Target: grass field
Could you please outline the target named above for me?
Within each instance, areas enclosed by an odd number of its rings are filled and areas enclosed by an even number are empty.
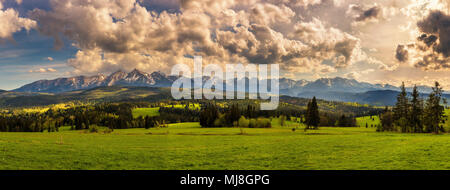
[[[389,133],[378,133],[372,128],[322,128],[316,131],[304,132],[301,128],[293,132],[291,127],[276,127],[269,129],[244,129],[245,134],[240,134],[240,128],[200,128],[197,123],[171,124],[169,128],[151,129],[137,129],[115,130],[112,134],[94,133],[88,133],[81,131],[71,131],[67,128],[56,133],[0,133],[0,169],[138,169],[159,169],[164,170],[173,169],[177,170],[192,169],[225,169],[229,170],[272,169],[318,170],[323,169],[414,169],[450,169],[450,135],[411,134]]]
[[[357,122],[357,126],[362,127],[366,127],[366,123],[370,129],[373,125],[373,127],[377,127],[377,125],[381,124],[380,119],[378,116],[367,116],[363,117],[360,117],[356,118]]]
[[[137,118],[138,117],[142,116],[143,117],[149,116],[150,117],[157,116],[161,115],[159,113],[159,107],[157,108],[137,108],[132,110],[133,117]]]
[[[150,117],[158,116],[160,115],[159,110],[161,108],[157,107],[155,108],[137,108],[132,110],[133,117],[137,118],[138,117],[142,116],[143,117],[149,116]],[[181,105],[170,105],[164,107],[170,108],[174,107],[173,108],[183,109],[187,106],[179,104]],[[189,109],[196,109],[196,110],[200,109],[200,105],[198,104],[189,104]]]

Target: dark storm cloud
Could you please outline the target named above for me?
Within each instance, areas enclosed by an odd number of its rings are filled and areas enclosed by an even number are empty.
[[[450,16],[440,11],[432,11],[429,15],[422,20],[417,23],[417,25],[421,33],[422,33],[417,39],[419,43],[415,46],[418,53],[422,56],[420,60],[415,63],[415,66],[420,68],[427,69],[435,70],[442,69],[446,69],[450,68]]]
[[[422,35],[418,37],[418,40],[423,42],[429,47],[435,44],[438,38],[436,36],[432,35],[422,34]]]
[[[433,49],[436,53],[440,53],[447,57],[450,55],[450,16],[440,11],[432,11],[430,15],[423,20],[418,22],[417,25],[419,27],[420,31],[424,33],[423,35],[418,38],[422,41],[428,46]]]
[[[373,7],[369,9],[365,10],[361,10],[361,14],[357,17],[354,19],[357,21],[364,21],[369,19],[376,18],[379,16],[381,9],[379,7],[375,6],[376,7]]]
[[[401,62],[406,62],[408,59],[408,50],[407,50],[405,45],[398,45],[396,52],[396,59]]]

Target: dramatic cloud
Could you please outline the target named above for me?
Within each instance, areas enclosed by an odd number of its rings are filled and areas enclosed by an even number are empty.
[[[307,57],[311,59],[315,59],[322,60],[326,59],[333,60],[333,62],[337,68],[343,68],[348,66],[352,61],[352,59],[357,59],[357,52],[359,49],[359,40],[353,36],[347,33],[341,31],[335,28],[326,28],[322,22],[315,18],[312,22],[304,23],[299,23],[294,26],[293,38],[306,44],[308,48],[302,53]]]
[[[34,1],[0,0],[0,42],[11,40],[17,31],[37,29],[40,34],[53,38],[43,41],[46,48],[50,42],[65,55],[70,54],[63,66],[43,65],[52,59],[36,57],[34,63],[26,62],[27,66],[33,65],[33,71],[38,72],[42,68],[54,67],[59,71],[69,71],[68,75],[87,75],[114,72],[118,70],[130,71],[135,68],[148,72],[159,71],[167,72],[177,63],[193,64],[193,55],[203,56],[204,64],[249,63],[269,64],[274,63],[280,64],[282,74],[299,79],[312,80],[323,77],[347,77],[369,82],[392,82],[398,84],[406,80],[418,80],[428,76],[430,81],[447,75],[450,67],[449,54],[448,9],[450,5],[448,0],[384,0],[380,1],[366,0],[94,0],[40,0]],[[29,48],[38,48],[26,46],[33,40],[21,39],[12,53],[3,52],[3,59],[19,58],[27,55],[17,53]],[[13,44],[3,43],[1,48],[12,48]],[[55,55],[50,52],[41,55]],[[34,33],[26,38],[35,37]]]
[[[426,43],[428,47],[433,47],[435,53],[443,54],[447,58],[450,54],[450,16],[440,11],[432,11],[430,15],[423,20],[417,23],[418,27],[419,27],[420,31],[425,33],[418,39]]]
[[[359,39],[337,28],[331,27],[317,19],[306,21],[301,19],[302,9],[308,6],[319,4],[323,1],[313,0],[292,1],[282,0],[246,0],[242,1],[228,0],[221,1],[209,0],[181,0],[179,6],[179,10],[173,13],[164,11],[160,12],[152,12],[134,0],[100,0],[96,1],[74,0],[51,0],[52,10],[48,11],[36,9],[30,13],[31,17],[39,22],[39,30],[42,34],[55,37],[55,48],[61,48],[63,44],[63,36],[73,41],[73,45],[80,49],[73,59],[67,61],[80,73],[110,72],[114,69],[132,70],[136,68],[148,71],[153,71],[157,70],[168,71],[171,65],[185,61],[189,61],[188,57],[195,55],[203,55],[208,63],[255,63],[264,64],[279,63],[283,67],[307,72],[319,65],[322,71],[336,72],[335,68],[344,68],[356,61],[361,61],[358,57],[362,51]],[[332,67],[322,64],[326,60],[333,62]],[[163,2],[155,1],[148,2],[164,6]]]
[[[360,22],[367,21],[365,20],[375,19],[379,17],[381,13],[381,8],[377,6],[376,6],[366,9],[359,5],[351,4],[347,13],[354,16],[355,21]]]
[[[398,45],[396,52],[396,59],[401,62],[406,62],[408,59],[408,51],[405,47],[405,45]]]
[[[410,45],[407,51],[404,46],[398,46],[402,48],[401,50],[397,49],[397,54],[396,56],[399,61],[405,61],[404,56],[409,54],[415,58],[413,64],[417,67],[422,68],[426,70],[430,70],[449,69],[450,67],[450,16],[440,11],[431,11],[427,17],[417,23],[418,28],[421,34],[417,39],[416,45]]]
[[[36,22],[27,18],[25,18],[19,17],[19,13],[15,10],[11,8],[4,10],[3,7],[2,1],[0,1],[0,41],[5,39],[9,40],[13,40],[12,37],[13,34],[23,29],[30,30],[36,27]]]

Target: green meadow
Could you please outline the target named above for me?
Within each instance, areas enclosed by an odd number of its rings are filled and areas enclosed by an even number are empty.
[[[132,110],[133,117],[137,118],[141,116],[144,117],[148,116],[151,117],[159,116],[160,115],[159,110],[160,108],[158,107],[154,107],[156,108],[136,108]],[[167,105],[163,107],[170,108],[182,109],[186,108],[186,105],[176,104],[178,105]],[[193,110],[200,110],[201,108],[199,104],[189,104],[188,107]]]
[[[158,116],[160,115],[159,111],[159,107],[155,108],[137,108],[132,110],[133,117],[137,118],[141,116],[144,117],[148,116],[151,117]]]
[[[360,117],[356,118],[357,124],[357,126],[362,127],[366,127],[366,123],[368,128],[374,127],[376,128],[379,124],[380,126],[381,122],[379,116],[366,116],[364,117]]]
[[[287,127],[275,126],[269,129],[209,128],[200,128],[198,123],[171,124],[168,128],[114,130],[112,133],[104,133],[102,128],[98,133],[90,133],[86,131],[71,131],[67,126],[54,133],[0,133],[0,169],[14,170],[18,169],[35,170],[39,169],[88,170],[100,169],[113,170],[127,170],[131,169],[148,170],[207,170],[211,169],[224,170],[330,170],[401,169],[421,170],[436,169],[450,169],[450,135],[383,133],[375,132],[375,128],[341,128],[323,127],[318,130],[304,131],[302,126],[289,122]]]

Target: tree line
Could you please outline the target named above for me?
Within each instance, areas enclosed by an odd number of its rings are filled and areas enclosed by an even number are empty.
[[[443,125],[447,119],[445,115],[445,107],[441,104],[447,104],[446,99],[442,97],[443,90],[439,83],[436,81],[434,86],[426,101],[422,98],[416,86],[415,85],[410,96],[406,91],[404,83],[402,82],[401,91],[397,97],[397,101],[394,107],[391,109],[387,107],[384,112],[380,117],[381,121],[381,124],[376,131],[397,131],[405,133],[440,133],[445,132]]]
[[[91,105],[86,105],[76,106],[65,109],[51,109],[42,113],[24,113],[18,112],[0,113],[0,131],[5,132],[42,132],[46,131],[51,132],[59,131],[59,127],[68,126],[73,130],[90,130],[95,131],[98,126],[106,127],[112,130],[116,129],[141,128],[163,127],[171,123],[194,122],[200,122],[201,126],[206,127],[232,127],[239,126],[257,128],[267,128],[271,127],[271,118],[279,118],[284,121],[296,120],[295,122],[303,123],[308,126],[308,129],[316,129],[320,126],[334,126],[351,127],[356,126],[354,116],[350,114],[336,113],[320,110],[319,101],[315,97],[307,102],[307,106],[293,105],[289,103],[281,103],[278,109],[269,111],[259,109],[260,102],[251,100],[225,101],[188,100],[180,101],[148,102],[102,103]],[[159,116],[134,117],[132,111],[134,108],[159,107]],[[200,105],[201,109],[190,109],[189,104]],[[181,104],[185,106],[178,106]]]

